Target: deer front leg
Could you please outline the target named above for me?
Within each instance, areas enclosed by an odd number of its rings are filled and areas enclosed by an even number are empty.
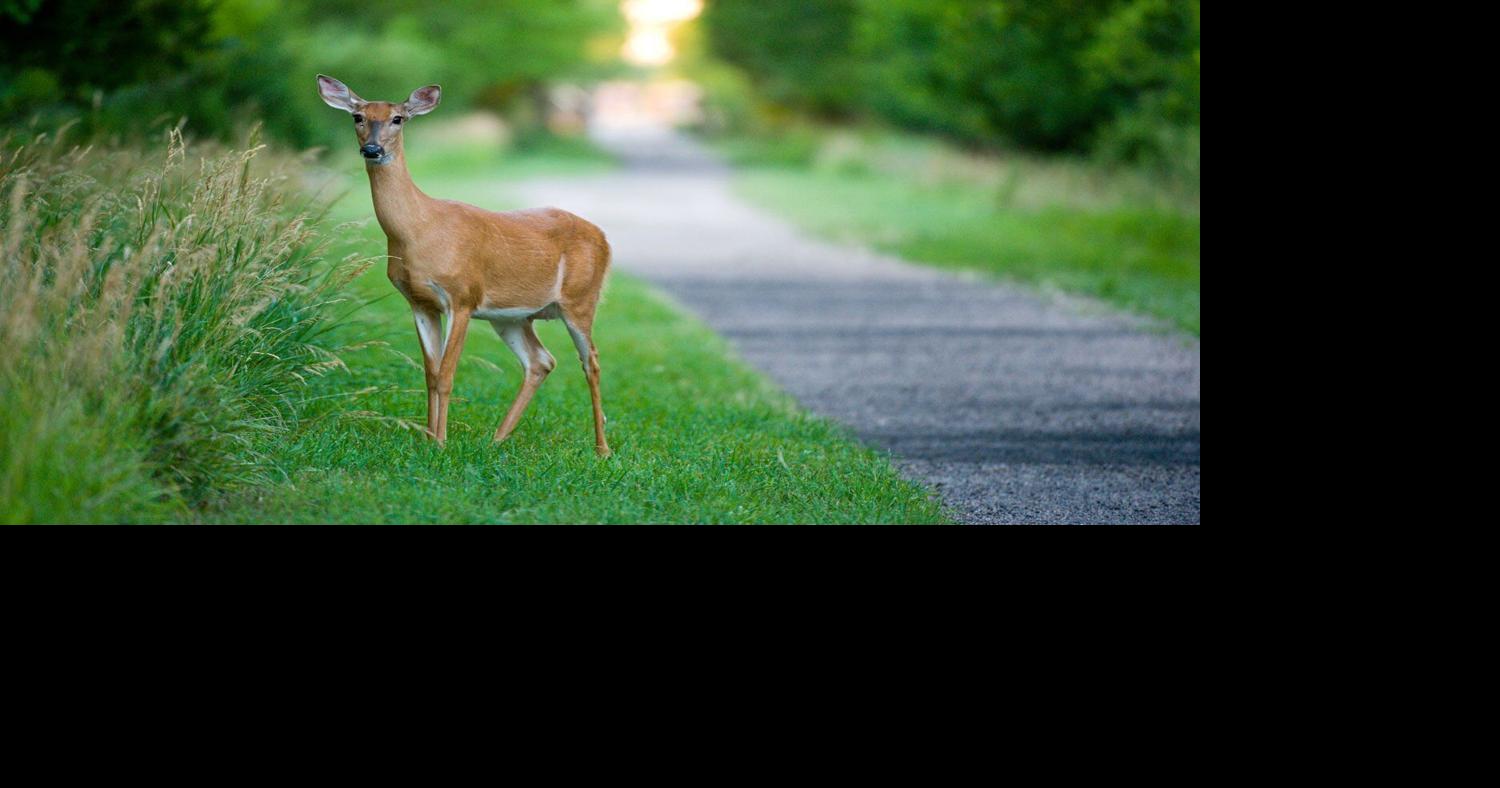
[[[439,312],[414,305],[413,313],[422,352],[427,400],[427,409],[426,432],[431,438],[437,438],[439,407],[437,385],[444,347],[442,336],[441,317]]]
[[[444,347],[436,381],[437,409],[436,439],[441,444],[446,441],[448,407],[457,366],[463,349],[470,319],[470,310],[459,310],[452,313],[449,333]]]

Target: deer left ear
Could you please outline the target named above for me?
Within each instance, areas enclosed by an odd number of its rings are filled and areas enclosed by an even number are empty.
[[[431,85],[414,90],[405,103],[406,110],[411,115],[422,115],[430,112],[437,107],[441,98],[441,90],[439,85]]]

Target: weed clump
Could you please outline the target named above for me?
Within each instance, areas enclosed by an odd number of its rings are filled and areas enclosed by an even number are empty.
[[[124,147],[67,146],[64,131],[24,142],[0,141],[0,402],[0,522],[155,520],[183,516],[218,492],[266,480],[271,471],[262,448],[295,426],[306,398],[305,382],[342,364],[322,338],[334,304],[358,266],[328,264],[314,223],[284,165],[252,142],[246,151],[189,145],[174,131],[156,152]]]

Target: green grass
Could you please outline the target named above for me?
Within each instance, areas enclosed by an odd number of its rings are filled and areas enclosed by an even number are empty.
[[[426,403],[411,313],[377,264],[350,281],[361,265],[386,250],[357,156],[331,154],[332,173],[272,150],[256,157],[211,146],[81,147],[49,139],[0,139],[0,337],[0,522],[377,522],[543,523],[684,522],[934,522],[943,517],[926,490],[899,478],[887,458],[856,443],[843,429],[800,411],[792,400],[735,359],[723,341],[640,282],[614,271],[596,325],[613,458],[594,457],[588,389],[565,332],[555,323],[539,323],[539,332],[560,362],[510,441],[497,447],[489,438],[519,385],[520,367],[486,325],[475,325],[457,376],[447,446],[440,449],[420,432]],[[556,141],[529,146],[518,153],[451,144],[416,150],[411,163],[418,182],[434,194],[504,208],[506,183],[524,175],[595,172],[612,164],[593,149]],[[313,194],[344,194],[322,225],[302,213],[318,206]]]
[[[440,449],[418,432],[426,409],[417,343],[408,307],[376,266],[353,284],[365,306],[332,331],[331,342],[379,344],[342,354],[348,369],[312,382],[313,403],[300,431],[265,448],[283,481],[226,495],[196,517],[203,522],[709,523],[936,522],[943,517],[924,489],[900,479],[884,456],[858,444],[842,428],[802,412],[791,399],[734,358],[726,343],[643,283],[617,270],[612,273],[595,329],[603,369],[602,386],[613,458],[594,457],[588,387],[565,332],[557,322],[538,322],[538,334],[559,361],[510,440],[497,446],[490,439],[520,383],[520,366],[484,323],[473,326],[456,379],[447,446]],[[575,156],[557,149],[499,157],[474,152],[412,157],[413,178],[432,195],[506,208],[502,184],[522,173],[589,171],[602,166],[596,155]],[[342,251],[363,256],[384,252],[384,239],[371,216],[367,186],[356,165],[333,158],[359,178],[337,210],[338,217],[363,219],[363,227],[345,229]]]
[[[1109,171],[1083,161],[966,155],[929,141],[889,134],[809,134],[805,132],[774,141],[733,140],[722,147],[742,168],[737,184],[742,195],[814,232],[841,240],[863,243],[913,261],[984,273],[1096,297],[1122,307],[1160,318],[1196,336],[1201,332],[1200,276],[1201,224],[1196,196],[1166,188],[1137,173]]]
[[[0,523],[156,521],[181,517],[219,491],[269,481],[263,446],[289,434],[299,420],[307,381],[338,364],[318,335],[341,284],[320,256],[318,240],[296,208],[302,199],[274,169],[293,165],[286,157],[261,157],[211,146],[185,147],[180,139],[143,149],[106,143],[75,147],[62,134],[0,141],[0,366]]]

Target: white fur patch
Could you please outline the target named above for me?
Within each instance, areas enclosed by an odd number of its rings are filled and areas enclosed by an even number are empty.
[[[473,313],[476,319],[495,321],[516,321],[530,317],[546,308],[545,306],[535,307],[496,308],[482,306]]]
[[[439,337],[441,332],[440,321],[418,310],[414,310],[414,317],[421,344],[425,353],[430,359],[437,360],[441,358],[446,342],[444,338],[443,344],[439,344]]]
[[[573,326],[571,322],[564,319],[564,324],[567,328],[577,351],[581,362],[586,366],[589,362],[591,346],[589,339],[584,336],[583,333]]]
[[[497,321],[492,323],[497,333],[508,348],[515,354],[522,364],[524,371],[529,372],[531,365],[531,360],[528,345],[524,336],[523,325],[519,322],[509,322]]]
[[[445,290],[433,280],[429,279],[426,284],[440,302],[444,320],[443,335],[443,350],[446,351],[452,328],[451,309],[451,301]]]

